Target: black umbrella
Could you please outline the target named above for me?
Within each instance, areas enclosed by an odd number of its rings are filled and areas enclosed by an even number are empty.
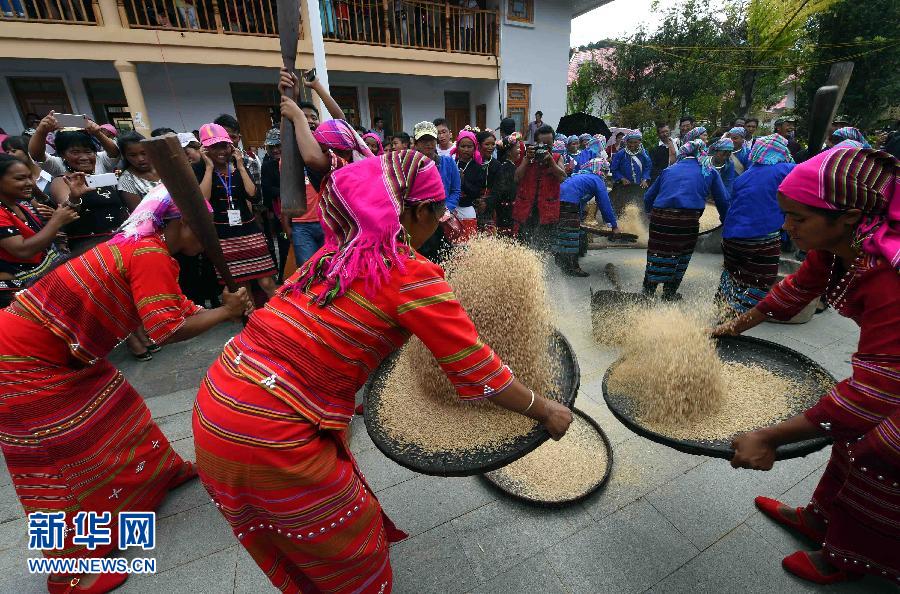
[[[584,113],[574,113],[562,117],[559,121],[557,132],[567,136],[587,133],[592,135],[601,133],[608,139],[611,134],[610,130],[606,123],[601,118]]]

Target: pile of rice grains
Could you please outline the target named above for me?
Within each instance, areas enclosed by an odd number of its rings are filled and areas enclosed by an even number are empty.
[[[715,205],[707,203],[704,211],[699,221],[700,224],[699,231],[701,233],[714,229],[722,225],[719,213]]]
[[[459,301],[473,320],[483,342],[491,346],[518,379],[537,393],[551,398],[556,397],[557,359],[548,355],[552,329],[551,314],[544,276],[544,263],[536,252],[509,240],[491,236],[479,236],[453,252],[445,267],[447,279]],[[496,450],[530,432],[536,425],[535,421],[493,405],[488,400],[460,403],[455,391],[434,357],[421,341],[414,337],[402,350],[381,391],[378,414],[386,433],[398,443],[412,445],[428,453]]]
[[[605,442],[592,425],[579,415],[573,415],[573,421],[564,437],[558,441],[549,440],[528,455],[486,476],[505,489],[530,500],[551,503],[570,501],[588,493],[603,480],[609,463]]]
[[[673,305],[634,304],[629,306],[594,310],[594,335],[598,342],[620,348],[624,354],[609,376],[608,388],[611,393],[629,397],[636,407],[636,421],[653,432],[673,438],[694,441],[721,441],[739,433],[771,425],[792,415],[798,401],[808,401],[810,387],[756,365],[722,361],[705,329],[708,325],[701,315]]]

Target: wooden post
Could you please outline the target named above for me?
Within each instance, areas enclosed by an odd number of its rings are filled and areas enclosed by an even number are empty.
[[[224,33],[224,29],[221,18],[218,2],[213,2],[213,15],[216,31],[217,33],[222,34]]]
[[[445,38],[446,52],[452,52],[451,33],[451,22],[450,7],[449,0],[445,0],[445,19],[444,24],[445,34]]]
[[[392,41],[389,24],[391,22],[391,10],[389,6],[389,0],[382,0],[382,9],[384,17],[383,23],[384,39],[385,44],[388,48],[392,45]]]

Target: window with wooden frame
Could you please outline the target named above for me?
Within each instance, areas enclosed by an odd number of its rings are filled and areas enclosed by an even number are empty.
[[[507,16],[508,20],[513,21],[527,23],[534,23],[534,0],[508,0],[508,5]]]
[[[530,93],[531,85],[523,84],[507,84],[507,116],[515,120],[517,130],[524,134],[526,133],[528,124],[528,118],[530,107]]]

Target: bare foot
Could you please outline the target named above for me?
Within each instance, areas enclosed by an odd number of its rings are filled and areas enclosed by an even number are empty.
[[[824,534],[826,531],[826,525],[823,518],[818,514],[813,513],[807,508],[800,508],[798,517],[798,509],[781,504],[778,508],[779,515],[792,522],[800,522],[817,532]]]
[[[826,555],[823,550],[822,550],[808,552],[808,556],[810,560],[821,574],[826,576],[841,572],[839,570],[826,561]]]

